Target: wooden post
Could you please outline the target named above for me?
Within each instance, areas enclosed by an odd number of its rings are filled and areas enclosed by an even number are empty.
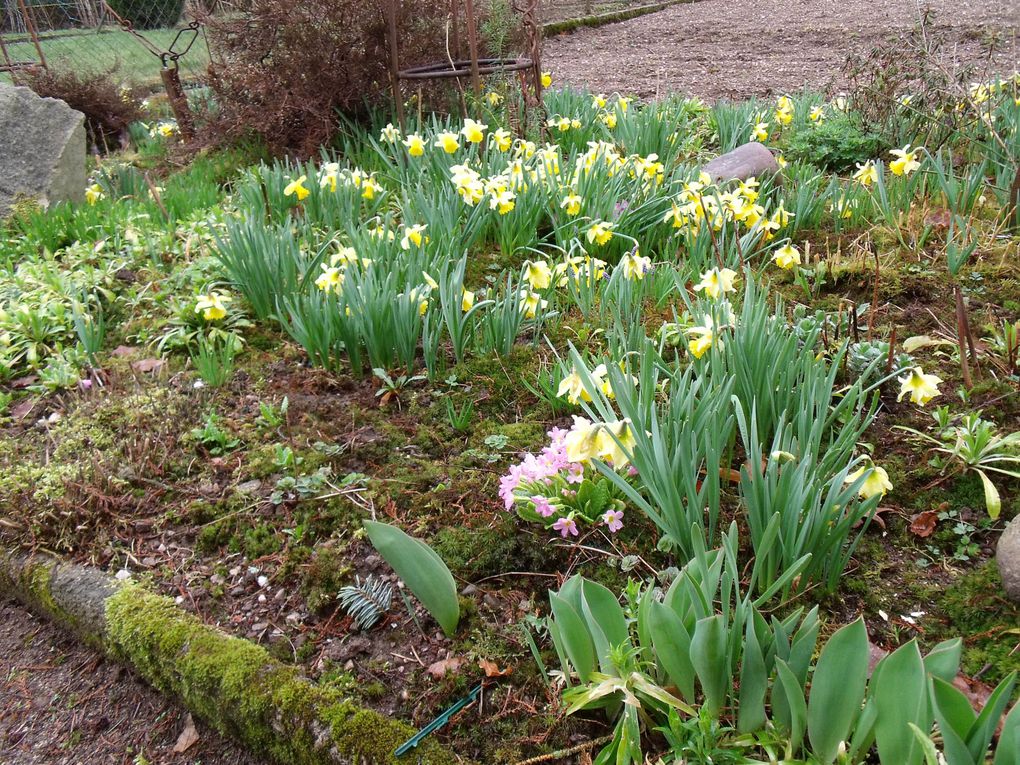
[[[471,63],[471,74],[473,86],[476,98],[480,101],[482,94],[480,75],[479,70],[478,47],[477,32],[475,20],[474,5],[474,0],[465,0],[466,6],[467,22]]]
[[[405,118],[400,90],[399,73],[399,60],[397,36],[397,19],[396,15],[398,0],[388,0],[387,6],[388,22],[388,30],[390,53],[390,76],[392,93],[399,126],[402,132],[405,130]]]
[[[194,136],[194,126],[191,111],[180,80],[179,73],[176,63],[172,68],[167,66],[165,61],[160,73],[163,84],[168,96],[168,99],[182,136],[186,140],[191,140]]]
[[[30,13],[23,0],[18,0],[18,5],[21,10],[29,36],[33,42],[39,57],[40,63],[43,68],[47,68],[46,61],[41,47],[36,29]]]

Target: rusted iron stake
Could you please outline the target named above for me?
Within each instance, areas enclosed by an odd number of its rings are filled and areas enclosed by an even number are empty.
[[[170,105],[176,119],[178,127],[183,138],[189,141],[194,138],[194,125],[191,110],[184,92],[177,67],[168,67],[164,65],[160,72],[162,81],[167,94]]]

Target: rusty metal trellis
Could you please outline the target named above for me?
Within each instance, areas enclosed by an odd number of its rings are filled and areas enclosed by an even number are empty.
[[[521,72],[522,88],[527,94],[526,72],[531,75],[535,104],[541,104],[541,86],[540,55],[541,35],[538,23],[539,0],[523,0],[523,5],[513,2],[513,9],[521,14],[529,55],[516,58],[479,58],[477,29],[474,0],[464,0],[469,53],[469,59],[461,58],[459,31],[459,9],[461,0],[450,0],[451,40],[452,57],[445,61],[404,69],[400,69],[397,17],[401,0],[388,0],[387,7],[390,55],[390,80],[400,129],[405,129],[405,119],[399,84],[403,80],[411,81],[470,77],[476,98],[481,98],[481,77],[485,75]]]

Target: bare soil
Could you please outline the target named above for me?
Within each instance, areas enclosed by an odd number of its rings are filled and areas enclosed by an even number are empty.
[[[261,761],[196,720],[194,726],[198,740],[181,754],[173,751],[182,732],[188,727],[188,713],[142,683],[127,670],[81,644],[47,622],[41,621],[17,606],[0,601],[0,761],[6,765],[212,765],[261,765]]]
[[[556,84],[586,87],[594,91],[631,93],[643,98],[678,91],[710,100],[775,95],[807,88],[820,89],[841,84],[837,73],[851,49],[867,50],[914,27],[920,13],[915,0],[698,0],[626,21],[564,34],[546,42],[542,68],[552,72]],[[995,0],[936,0],[928,5],[936,12],[937,27],[946,31],[952,63],[985,62],[980,68],[1007,74],[1020,67],[1020,4]],[[993,37],[1000,48],[989,59],[984,49]]]

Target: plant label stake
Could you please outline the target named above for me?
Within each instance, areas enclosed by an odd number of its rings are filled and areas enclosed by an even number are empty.
[[[456,702],[411,738],[395,750],[394,755],[400,757],[416,747],[432,733],[448,724],[454,715],[472,703],[480,695],[485,682],[481,682],[464,697]]]

